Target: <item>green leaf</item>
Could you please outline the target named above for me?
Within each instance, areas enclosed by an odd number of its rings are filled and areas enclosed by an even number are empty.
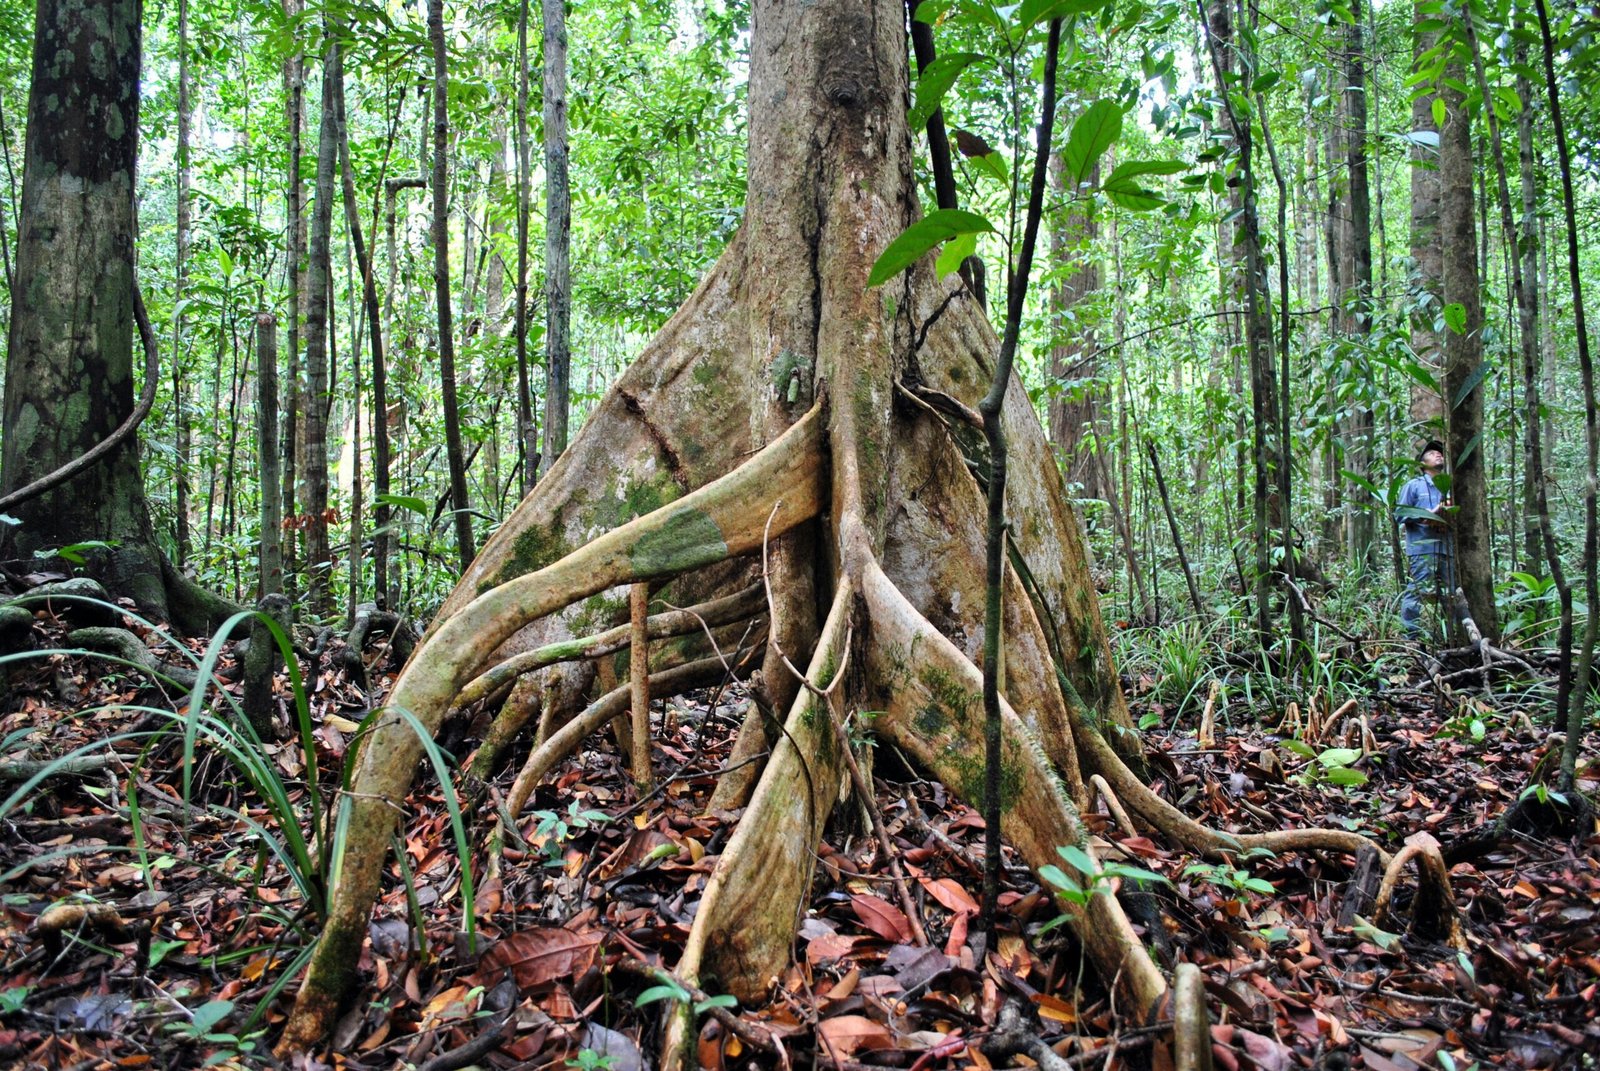
[[[1446,325],[1454,334],[1466,334],[1467,316],[1467,311],[1464,305],[1460,303],[1451,303],[1443,306],[1442,313]]]
[[[1362,771],[1345,767],[1328,770],[1325,778],[1332,784],[1342,786],[1355,786],[1365,784],[1369,777]]]
[[[1015,22],[1017,39],[1040,23],[1052,19],[1096,12],[1105,6],[1105,0],[1024,0],[1018,10]]]
[[[731,994],[721,994],[708,997],[694,1005],[694,1014],[699,1015],[713,1008],[732,1008],[737,1006],[739,1000]]]
[[[202,1006],[194,1011],[187,1029],[197,1035],[207,1033],[231,1013],[234,1006],[233,1002],[226,1000],[214,1000]]]
[[[1281,742],[1283,747],[1288,750],[1307,759],[1311,759],[1315,757],[1315,751],[1310,746],[1299,740],[1286,740]]]
[[[1278,71],[1270,71],[1258,77],[1252,87],[1252,91],[1260,94],[1280,82],[1283,75]]]
[[[975,213],[957,209],[942,209],[932,213],[908,227],[879,255],[866,282],[869,287],[879,286],[910,266],[936,245],[961,235],[995,231],[993,225],[985,218]]]
[[[998,151],[994,151],[974,158],[974,164],[985,173],[996,178],[1002,185],[1009,184],[1009,171],[1002,153]]]
[[[1120,136],[1123,119],[1122,109],[1115,100],[1101,99],[1090,105],[1074,124],[1063,152],[1063,160],[1073,188],[1087,181],[1098,161]]]
[[[1324,766],[1330,768],[1347,767],[1360,759],[1361,753],[1360,749],[1346,748],[1329,748],[1319,754],[1316,759]]]
[[[1490,361],[1482,360],[1472,371],[1455,393],[1451,402],[1451,410],[1458,408],[1463,402],[1479,385],[1491,369]],[[1457,461],[1459,465],[1459,456]]]
[[[1087,852],[1075,845],[1067,845],[1058,848],[1058,855],[1076,870],[1087,877],[1092,878],[1099,872],[1099,868]]]
[[[1118,206],[1133,211],[1149,211],[1159,208],[1167,203],[1164,198],[1148,190],[1130,184],[1116,187],[1106,186],[1102,188],[1111,201]]]
[[[1107,188],[1123,184],[1135,178],[1146,175],[1170,175],[1186,170],[1188,166],[1185,162],[1177,160],[1152,160],[1148,161],[1130,161],[1119,164],[1104,181],[1103,186]]]
[[[418,497],[383,493],[375,495],[375,501],[380,504],[409,510],[425,517],[429,515],[429,509],[425,501]]]
[[[640,1007],[663,1000],[670,1000],[681,1003],[687,1003],[691,998],[691,994],[680,986],[676,984],[669,983],[651,987],[642,992],[635,1000],[635,1006]]]
[[[967,257],[975,255],[978,235],[974,232],[957,236],[946,243],[936,262],[936,273],[942,279],[958,269]]]
[[[1436,127],[1442,130],[1446,122],[1447,116],[1447,108],[1442,98],[1437,96],[1433,99],[1431,107],[1432,115]]]
[[[908,122],[913,130],[919,130],[925,127],[935,111],[940,108],[942,99],[964,69],[973,63],[985,59],[982,54],[969,52],[941,55],[922,71],[916,82],[914,103],[908,114]]]

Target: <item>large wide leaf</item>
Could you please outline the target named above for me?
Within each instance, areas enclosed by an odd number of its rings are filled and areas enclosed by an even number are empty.
[[[1063,161],[1073,188],[1088,180],[1100,158],[1120,136],[1123,118],[1121,107],[1114,100],[1102,99],[1092,104],[1074,123],[1066,146],[1063,151]]]
[[[995,231],[993,225],[981,215],[958,209],[942,209],[932,213],[908,227],[879,256],[870,273],[867,286],[878,286],[897,275],[938,244],[961,235]]]

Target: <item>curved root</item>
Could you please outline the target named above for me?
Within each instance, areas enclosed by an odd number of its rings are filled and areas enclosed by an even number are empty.
[[[1413,901],[1408,932],[1417,939],[1443,942],[1460,951],[1467,950],[1460,914],[1454,899],[1446,866],[1437,840],[1424,830],[1408,837],[1402,850],[1389,862],[1377,895],[1373,915],[1374,926],[1387,930],[1393,921],[1393,896],[1406,864],[1415,860],[1418,874],[1416,895]]]
[[[1277,854],[1308,851],[1333,851],[1355,855],[1365,847],[1378,851],[1380,859],[1387,861],[1388,855],[1362,835],[1343,830],[1315,828],[1252,834],[1231,834],[1210,828],[1190,817],[1162,798],[1135,776],[1093,727],[1082,723],[1084,712],[1074,705],[1072,714],[1076,736],[1085,751],[1086,766],[1102,775],[1127,807],[1137,816],[1169,838],[1200,854],[1214,858],[1252,849],[1264,849]]]
[[[887,692],[887,709],[880,721],[880,731],[970,803],[982,800],[981,673],[955,646],[922,617],[874,563],[868,563],[863,587],[872,625],[869,665]],[[1061,845],[1086,843],[1086,836],[1075,808],[1043,752],[1004,697],[1002,764],[1002,823],[1005,836],[1032,869],[1060,862],[1056,851]],[[1115,898],[1102,890],[1072,920],[1074,930],[1103,978],[1116,980],[1125,1000],[1141,1014],[1149,1014],[1166,992],[1168,986]]]
[[[1098,773],[1090,777],[1090,787],[1106,805],[1107,810],[1116,826],[1124,831],[1127,836],[1138,836],[1138,830],[1131,818],[1104,777]]]
[[[630,581],[668,576],[747,552],[760,544],[767,507],[783,492],[773,531],[786,531],[815,515],[821,507],[820,411],[813,409],[783,436],[734,471],[682,498],[605,534],[552,565],[490,589],[436,628],[418,649],[395,684],[389,707],[409,710],[425,733],[435,732],[449,704],[495,649],[523,626],[579,599]],[[278,1049],[285,1054],[306,1048],[326,1035],[353,975],[397,815],[421,757],[421,746],[408,720],[390,716],[379,719],[355,758],[351,793],[345,798],[347,835],[323,930]]]

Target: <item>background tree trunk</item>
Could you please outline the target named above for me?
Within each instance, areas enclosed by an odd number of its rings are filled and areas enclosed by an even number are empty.
[[[439,358],[451,500],[459,566],[464,571],[476,555],[467,488],[465,457],[461,436],[451,304],[449,260],[449,185],[448,154],[449,142],[447,57],[443,23],[443,0],[431,0],[428,10],[428,31],[433,53],[433,106],[432,233]]]
[[[543,54],[543,140],[545,155],[546,212],[545,269],[546,367],[544,448],[540,462],[541,475],[547,472],[567,446],[571,352],[570,347],[570,200],[567,128],[567,47],[565,0],[542,0]]]
[[[1452,494],[1457,507],[1454,517],[1456,580],[1465,593],[1471,614],[1486,638],[1496,639],[1499,634],[1494,602],[1485,457],[1482,441],[1484,394],[1481,379],[1483,314],[1479,278],[1474,184],[1477,167],[1473,154],[1471,119],[1462,93],[1451,84],[1465,84],[1466,72],[1458,61],[1448,66],[1441,91],[1448,113],[1441,135],[1440,164],[1441,194],[1439,215],[1443,297],[1446,307],[1460,306],[1465,325],[1461,331],[1446,329],[1444,341],[1444,381]]]
[[[331,610],[330,582],[332,566],[329,539],[329,505],[327,428],[331,402],[328,345],[332,327],[330,281],[332,216],[338,151],[336,101],[338,84],[342,79],[342,60],[338,42],[330,27],[324,52],[322,94],[316,175],[310,227],[305,330],[305,379],[298,424],[301,527],[304,533],[307,608],[314,617],[326,616]]]

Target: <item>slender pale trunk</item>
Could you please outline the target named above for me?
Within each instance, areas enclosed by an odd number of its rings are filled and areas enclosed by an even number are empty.
[[[567,127],[567,46],[565,0],[542,0],[544,61],[543,102],[546,197],[545,298],[547,325],[545,337],[546,379],[544,449],[540,464],[540,474],[547,473],[567,445],[570,371],[570,200]]]
[[[433,105],[432,232],[439,357],[450,489],[459,567],[464,571],[476,555],[469,503],[458,405],[449,262],[448,87],[446,52],[443,22],[443,0],[431,0],[428,13],[428,29],[433,55]]]

